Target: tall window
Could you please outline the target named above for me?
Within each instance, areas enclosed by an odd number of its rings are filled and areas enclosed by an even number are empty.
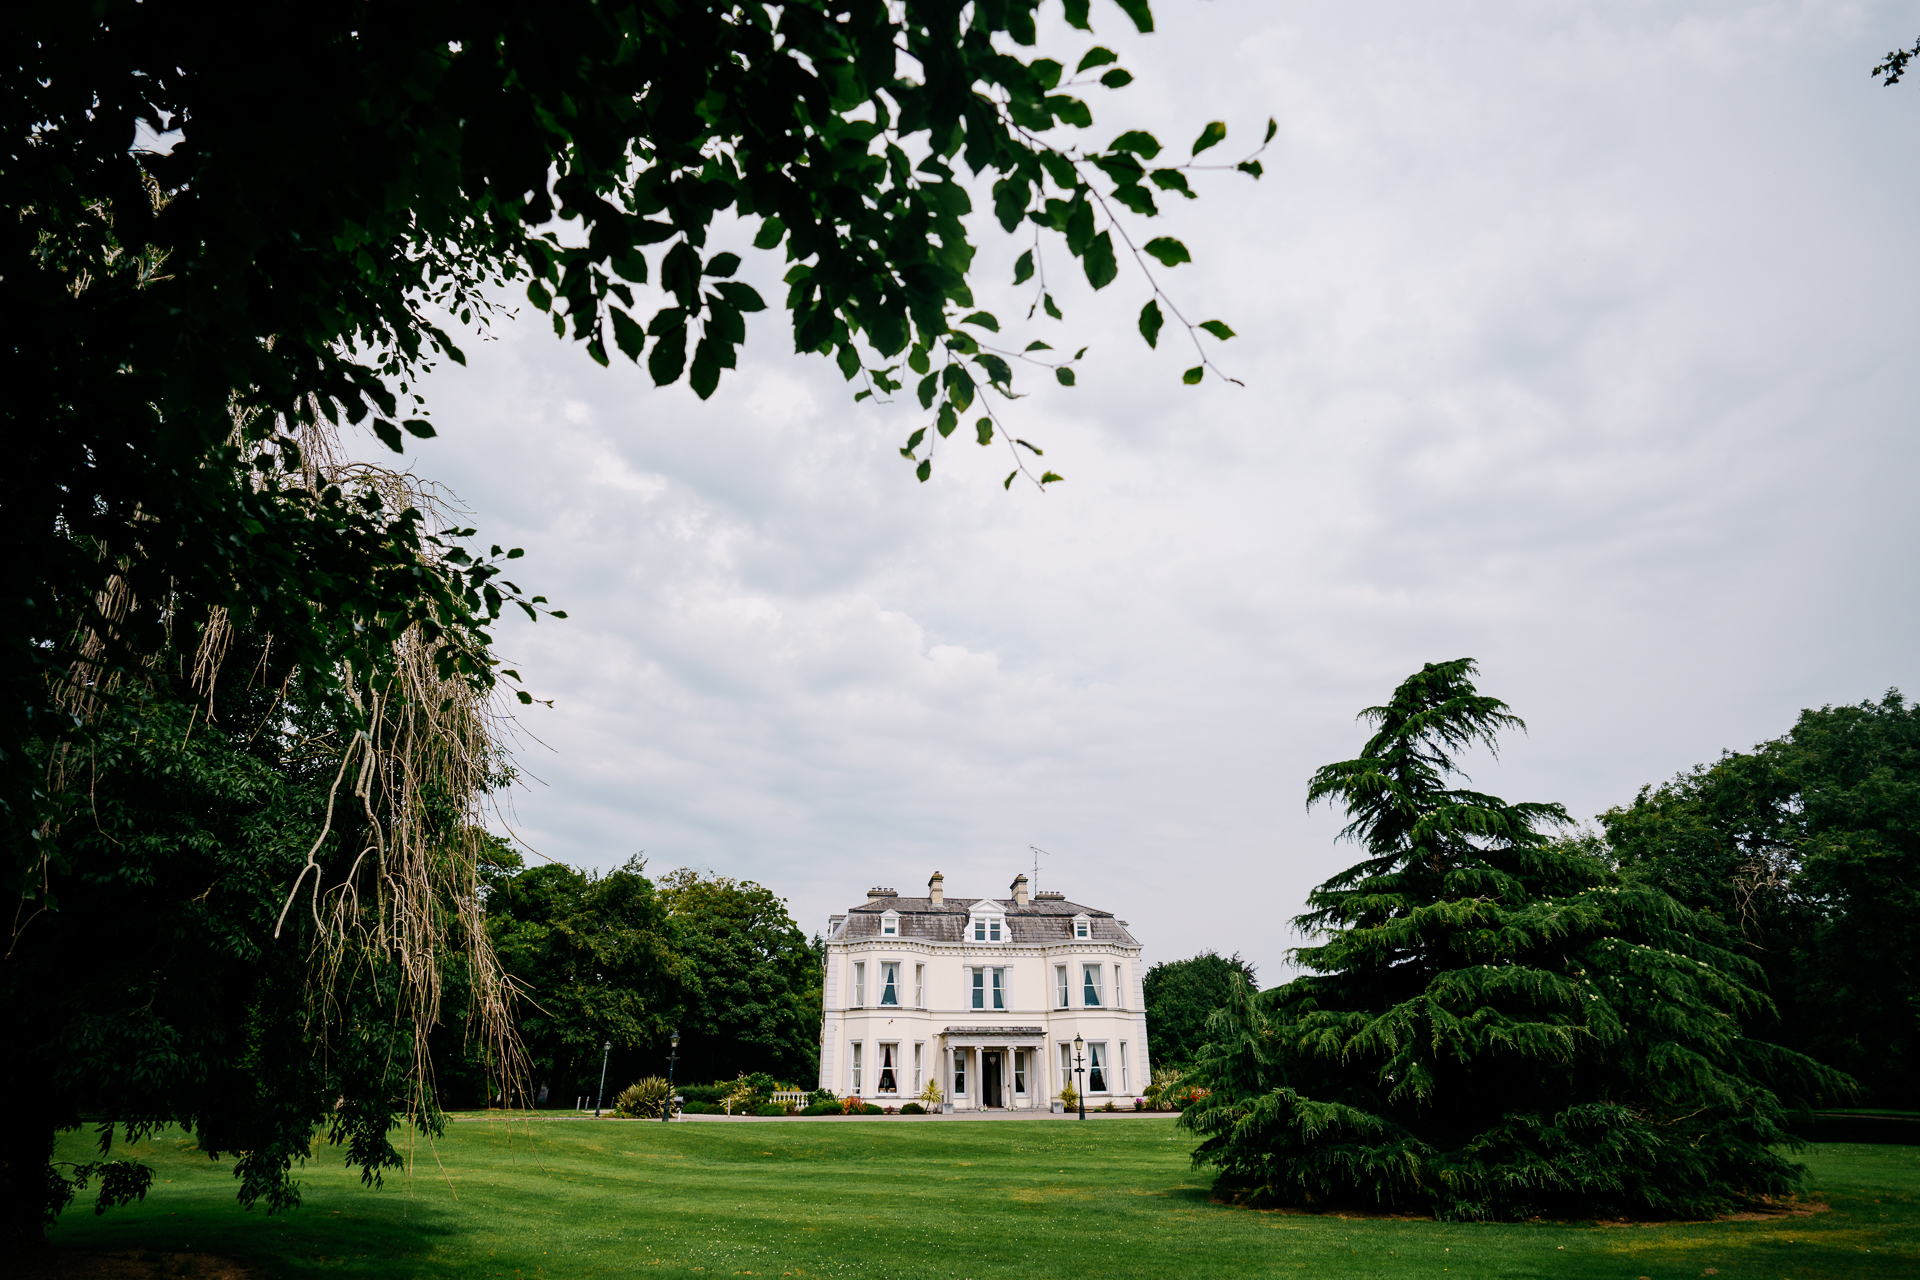
[[[851,1043],[851,1093],[857,1097],[862,1091],[862,1042],[856,1041]]]
[[[1056,965],[1055,970],[1057,993],[1057,1003],[1059,1007],[1064,1008],[1068,1007],[1070,1002],[1070,986],[1068,974],[1068,967],[1064,965]]]
[[[896,1044],[884,1043],[879,1046],[882,1055],[877,1086],[880,1093],[898,1093],[895,1067]]]
[[[1119,1064],[1121,1089],[1123,1093],[1131,1092],[1128,1057],[1128,1045],[1125,1041],[1119,1043]]]
[[[1114,1007],[1124,1009],[1125,1005],[1124,996],[1125,992],[1122,977],[1122,967],[1116,963],[1113,967],[1114,983]]]
[[[860,1007],[864,1005],[864,975],[865,965],[861,962],[856,962],[853,966],[853,998],[852,1003],[854,1007]]]
[[[1031,1050],[1017,1049],[1014,1053],[1014,1091],[1016,1095],[1025,1096],[1028,1092],[1028,1073]]]
[[[1103,1003],[1101,988],[1101,974],[1102,970],[1100,965],[1084,965],[1083,970],[1083,1002],[1086,1007],[1100,1007]]]
[[[1061,1069],[1060,1076],[1063,1084],[1078,1084],[1073,1072],[1074,1064],[1071,1044],[1066,1042],[1059,1043]]]
[[[898,964],[894,962],[886,962],[881,965],[883,986],[880,1002],[881,1006],[895,1006],[899,1005],[898,992]]]
[[[1001,1010],[1006,1008],[1005,995],[1005,968],[995,968],[990,971],[991,979],[992,1009]]]
[[[953,1052],[953,1091],[956,1096],[965,1096],[967,1087],[966,1078],[966,1050],[956,1048]]]
[[[916,1007],[924,1008],[926,1003],[925,998],[925,964],[915,964],[915,981],[914,1002]]]
[[[970,1007],[977,1010],[985,1008],[985,970],[973,967],[970,971]]]
[[[913,1048],[913,1086],[916,1096],[923,1090],[923,1074],[922,1065],[924,1042],[915,1042]]]
[[[1087,1088],[1090,1093],[1107,1091],[1106,1069],[1104,1046],[1098,1043],[1089,1042],[1087,1046]]]

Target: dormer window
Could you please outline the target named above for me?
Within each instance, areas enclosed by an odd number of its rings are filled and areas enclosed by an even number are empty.
[[[881,918],[881,935],[887,937],[899,937],[899,916],[897,912],[887,911]]]
[[[1090,919],[1086,915],[1075,916],[1072,923],[1073,937],[1077,940],[1090,940],[1092,932]]]
[[[1004,916],[999,913],[997,904],[983,900],[974,910],[971,916],[970,931],[971,940],[976,943],[1002,943],[1008,938]]]

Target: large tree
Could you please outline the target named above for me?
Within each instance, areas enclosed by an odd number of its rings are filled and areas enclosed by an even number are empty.
[[[973,308],[967,172],[991,179],[994,219],[1033,240],[1015,274],[1034,285],[1034,311],[1059,318],[1042,258],[1056,244],[1104,289],[1129,258],[1142,269],[1140,330],[1151,345],[1171,316],[1196,346],[1191,384],[1211,367],[1200,335],[1232,336],[1223,322],[1188,323],[1151,274],[1190,259],[1175,239],[1134,237],[1125,224],[1191,192],[1192,169],[1260,167],[1195,161],[1226,136],[1214,121],[1175,163],[1141,130],[1086,145],[1090,93],[1131,79],[1108,49],[1078,46],[1064,60],[1030,55],[1041,0],[790,0],[562,0],[535,8],[489,0],[320,0],[247,12],[190,0],[28,6],[0,27],[0,383],[9,465],[0,471],[0,536],[14,560],[0,599],[0,863],[22,905],[11,955],[48,973],[79,885],[118,875],[119,847],[90,839],[50,758],[108,750],[160,707],[197,704],[199,660],[239,633],[271,652],[275,696],[332,717],[338,734],[312,745],[369,821],[325,833],[284,879],[316,926],[303,992],[343,974],[342,937],[395,940],[397,1008],[417,1017],[437,1015],[443,975],[436,921],[471,912],[479,846],[461,823],[479,783],[381,800],[434,740],[474,757],[468,738],[439,734],[450,683],[478,699],[503,679],[489,631],[503,609],[544,604],[501,576],[514,551],[478,544],[410,491],[329,456],[327,423],[364,422],[393,450],[436,432],[417,380],[515,288],[592,358],[642,360],[655,379],[711,395],[765,299],[733,277],[748,246],[785,255],[785,308],[797,349],[829,355],[865,395],[911,389],[924,415],[901,449],[924,480],[935,444],[955,433],[1021,454],[994,406],[1022,361],[1071,386],[1075,364],[1041,341],[997,347],[1000,321]],[[38,1230],[44,1170],[33,1160],[0,1164],[8,1231]],[[787,1015],[768,1015],[755,1043],[796,1064]],[[498,977],[481,948],[463,981],[491,1009]],[[1068,26],[1091,31],[1088,0],[1062,0]],[[1115,0],[1128,22],[1151,30],[1147,0]],[[100,1091],[112,1093],[114,1063],[96,1059]],[[711,244],[717,225],[737,229],[741,244]]]
[[[1342,803],[1365,859],[1317,888],[1297,925],[1320,940],[1293,953],[1308,975],[1256,997],[1240,982],[1192,1076],[1213,1091],[1181,1117],[1203,1139],[1194,1159],[1220,1168],[1222,1189],[1258,1202],[1423,1211],[1452,1218],[1635,1214],[1698,1216],[1795,1189],[1801,1172],[1780,1150],[1789,1142],[1781,1090],[1791,1102],[1847,1087],[1844,1079],[1804,1057],[1748,1037],[1743,1026],[1770,1013],[1757,966],[1737,952],[1721,923],[1644,882],[1618,875],[1582,841],[1551,838],[1566,817],[1558,804],[1512,803],[1456,784],[1458,754],[1520,724],[1504,703],[1476,691],[1469,659],[1428,665],[1362,716],[1377,727],[1358,758],[1322,767],[1309,785],[1309,801]]]
[[[1150,1060],[1156,1066],[1185,1066],[1206,1041],[1206,1025],[1212,1013],[1227,1003],[1236,974],[1252,990],[1258,990],[1254,967],[1237,954],[1225,958],[1210,950],[1187,959],[1157,963],[1148,969],[1144,981]]]
[[[1920,709],[1892,690],[1881,701],[1803,711],[1789,734],[1687,771],[1600,816],[1613,854],[1622,867],[1669,892],[1683,904],[1721,919],[1765,972],[1781,1015],[1772,1037],[1856,1077],[1882,1106],[1920,1106]]]

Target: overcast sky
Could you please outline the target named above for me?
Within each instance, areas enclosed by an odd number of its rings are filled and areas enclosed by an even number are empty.
[[[1920,4],[1285,3],[1280,0],[1158,0],[1159,34],[1141,38],[1102,0],[1095,31],[1139,78],[1119,94],[1095,89],[1093,143],[1145,126],[1182,151],[1209,119],[1228,121],[1231,159],[1278,119],[1263,182],[1217,173],[1144,232],[1182,237],[1196,258],[1165,277],[1191,318],[1224,318],[1240,335],[1214,354],[1246,386],[1180,384],[1192,351],[1173,329],[1149,352],[1131,328],[1147,292],[1132,269],[1095,295],[1056,245],[1049,273],[1067,320],[1011,326],[1010,339],[1091,346],[1073,390],[1036,377],[1008,415],[1068,482],[1002,491],[1007,456],[953,438],[922,485],[895,450],[924,417],[910,401],[858,405],[830,362],[794,354],[783,314],[757,316],[739,369],[707,403],[558,341],[530,307],[429,382],[441,439],[413,450],[411,464],[459,492],[486,539],[527,548],[518,578],[572,617],[504,627],[500,647],[552,707],[525,712],[515,830],[544,856],[604,868],[642,850],[656,872],[687,864],[770,885],[810,934],[876,884],[915,894],[936,868],[956,896],[1000,895],[1043,847],[1039,884],[1129,920],[1152,960],[1238,950],[1278,980],[1305,892],[1356,855],[1333,839],[1340,815],[1303,810],[1307,776],[1365,741],[1354,716],[1424,662],[1468,656],[1529,725],[1474,782],[1509,799],[1561,800],[1583,820],[1690,765],[1786,731],[1801,708],[1920,689],[1916,586],[1920,81],[1887,90],[1866,74],[1881,53],[1920,34]],[[977,299],[1009,321],[1031,300],[1008,283],[1020,245],[981,218]],[[729,230],[712,244],[746,252],[745,276],[773,300],[782,266]],[[1069,62],[1093,41],[1053,24],[1041,48]]]

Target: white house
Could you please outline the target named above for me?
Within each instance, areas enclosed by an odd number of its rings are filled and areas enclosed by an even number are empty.
[[[829,920],[819,1086],[884,1105],[912,1102],[933,1079],[956,1111],[983,1109],[1047,1109],[1066,1083],[1084,1087],[1090,1106],[1138,1096],[1149,1079],[1140,945],[1111,913],[1069,902],[1058,892],[1029,893],[1025,874],[1014,879],[1009,899],[947,898],[936,871],[923,898],[902,898],[891,888],[871,889],[867,902]],[[1075,1081],[1072,1043],[1077,1035],[1085,1041],[1083,1076]]]

